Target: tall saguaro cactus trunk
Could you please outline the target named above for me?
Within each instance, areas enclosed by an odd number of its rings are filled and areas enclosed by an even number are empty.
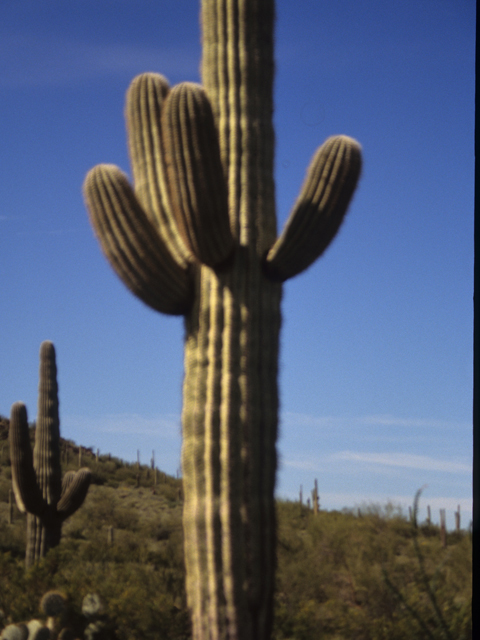
[[[212,106],[219,137],[223,173],[227,188],[230,227],[236,249],[228,264],[222,270],[201,266],[199,291],[189,317],[185,359],[182,462],[185,491],[184,524],[186,541],[187,591],[193,612],[197,638],[267,638],[271,627],[275,560],[275,523],[274,500],[278,396],[277,377],[281,285],[266,278],[262,266],[263,256],[274,242],[276,229],[273,175],[274,137],[272,123],[273,43],[273,1],[249,3],[221,3],[209,1],[202,4],[203,46],[202,78]]]
[[[30,567],[60,542],[63,522],[81,506],[87,494],[92,475],[88,468],[67,472],[62,483],[60,459],[60,439],[58,403],[57,373],[54,345],[46,340],[40,347],[40,376],[37,420],[33,456],[30,443],[26,407],[19,401],[11,407],[10,431],[9,436],[13,487],[17,505],[20,511],[27,512],[27,529],[26,568]]]
[[[127,286],[148,305],[161,312],[186,316],[185,370],[182,419],[183,431],[184,524],[188,603],[192,612],[194,639],[262,640],[271,637],[275,559],[275,521],[274,498],[278,401],[277,378],[280,319],[281,282],[305,269],[325,250],[339,228],[361,171],[360,146],[345,135],[331,138],[316,152],[301,192],[282,236],[276,238],[273,172],[274,136],[272,124],[273,46],[274,0],[202,0],[203,55],[202,70],[204,88],[185,82],[171,89],[162,75],[144,74],[134,80],[127,94],[126,118],[135,189],[131,187],[125,175],[113,165],[100,165],[87,174],[84,190],[91,221],[107,258]]]

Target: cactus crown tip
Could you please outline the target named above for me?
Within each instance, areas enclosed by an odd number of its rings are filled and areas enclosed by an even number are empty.
[[[21,401],[17,401],[11,405],[13,406],[11,408],[13,412],[14,408],[16,410],[22,410],[22,408],[26,410],[26,405]]]
[[[54,344],[51,340],[46,340],[41,343],[40,350],[40,354],[47,354],[51,353],[55,354],[55,349]]]

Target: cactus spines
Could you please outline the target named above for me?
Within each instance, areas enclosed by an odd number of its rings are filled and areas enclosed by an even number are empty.
[[[30,443],[26,406],[18,401],[11,407],[10,432],[10,452],[12,471],[12,483],[17,505],[20,511],[27,512],[27,540],[26,563],[27,568],[46,554],[49,549],[60,544],[62,522],[80,507],[86,496],[91,479],[91,473],[88,468],[67,472],[62,483],[60,460],[60,438],[58,404],[57,372],[54,345],[46,340],[40,347],[40,376],[37,420],[33,455]]]
[[[277,385],[281,282],[303,271],[325,250],[339,228],[360,173],[360,145],[344,135],[327,140],[315,156],[299,198],[283,234],[277,240],[273,174],[273,0],[202,0],[203,55],[202,74],[204,89],[187,82],[170,89],[164,77],[149,73],[138,76],[127,92],[126,121],[135,188],[130,187],[124,174],[112,165],[100,165],[87,174],[84,191],[90,218],[105,254],[126,285],[147,304],[160,312],[184,314],[186,329],[182,422],[183,519],[188,603],[192,613],[194,639],[262,640],[271,637],[275,559],[275,521],[274,498],[278,402]]]
[[[66,605],[66,598],[64,594],[60,592],[56,591],[47,591],[43,596],[40,602],[40,609],[49,617],[56,617],[60,615],[65,611]]]
[[[82,615],[88,618],[94,618],[102,612],[103,607],[102,602],[99,596],[95,593],[90,593],[85,596],[82,602]]]

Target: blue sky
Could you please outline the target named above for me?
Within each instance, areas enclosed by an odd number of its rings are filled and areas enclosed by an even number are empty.
[[[332,2],[277,0],[275,109],[277,218],[282,229],[316,147],[331,134],[345,133],[360,140],[364,154],[363,175],[346,220],[333,244],[319,261],[284,287],[280,367],[280,422],[278,495],[295,499],[302,484],[304,497],[318,478],[321,506],[330,509],[377,503],[411,504],[416,490],[425,484],[421,516],[429,503],[436,521],[439,508],[446,508],[449,526],[460,503],[465,526],[471,518],[473,274],[474,66],[475,8],[474,0],[438,0],[433,8],[431,1],[339,0]],[[85,174],[95,163],[110,162],[129,172],[123,116],[125,92],[132,77],[143,71],[163,72],[172,85],[184,80],[199,81],[200,36],[197,4],[191,0],[43,0],[20,0],[2,5],[0,25],[0,232],[2,311],[0,339],[0,414],[8,415],[13,401],[24,400],[32,420],[36,413],[39,345],[50,338],[57,348],[62,436],[133,461],[138,450],[146,463],[154,450],[159,467],[173,474],[179,466],[183,320],[156,314],[130,294],[108,266],[89,226],[80,190]]]

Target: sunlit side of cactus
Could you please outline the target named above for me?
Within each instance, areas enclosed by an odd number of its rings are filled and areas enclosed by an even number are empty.
[[[66,472],[62,482],[60,460],[60,438],[58,404],[57,372],[54,346],[49,340],[41,344],[40,355],[40,378],[35,443],[33,454],[30,443],[26,406],[20,402],[15,403],[11,409],[9,438],[13,488],[18,508],[23,512],[27,512],[27,537],[26,564],[27,568],[46,555],[49,549],[60,543],[62,523],[82,505],[87,494],[92,475],[88,468]]]
[[[344,135],[331,138],[316,152],[299,197],[283,233],[277,240],[273,174],[273,0],[202,0],[203,55],[202,72],[204,87],[185,82],[171,89],[164,77],[148,73],[135,78],[128,92],[126,114],[134,190],[121,170],[111,165],[98,165],[87,175],[84,191],[90,218],[104,253],[124,283],[144,302],[160,312],[185,315],[186,333],[182,423],[183,433],[184,529],[188,603],[192,611],[193,638],[263,639],[271,635],[275,561],[275,519],[274,498],[278,404],[277,384],[281,283],[308,267],[325,249],[338,231],[359,176],[361,164],[360,145]]]

